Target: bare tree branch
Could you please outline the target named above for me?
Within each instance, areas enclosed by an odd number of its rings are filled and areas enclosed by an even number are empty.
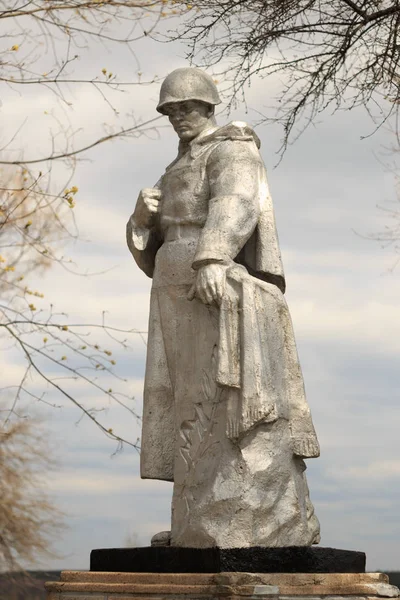
[[[74,150],[57,154],[52,154],[46,157],[42,158],[14,161],[6,161],[0,160],[0,164],[7,165],[15,165],[19,166],[24,165],[29,165],[72,157],[85,152],[105,142],[107,142],[117,138],[121,138],[139,130],[143,132],[147,126],[161,119],[162,115],[126,129],[124,129],[113,134],[108,135],[98,139],[94,142],[76,150]]]
[[[213,69],[217,77],[226,81],[225,91],[230,97],[230,107],[245,96],[245,91],[255,76],[267,79],[279,74],[280,88],[276,96],[275,117],[265,115],[264,120],[279,121],[283,126],[282,152],[318,114],[330,107],[334,110],[363,106],[371,113],[374,105],[379,107],[380,115],[374,115],[381,123],[398,110],[400,103],[400,47],[398,36],[400,21],[400,0],[270,0],[199,0],[178,32],[171,32],[170,39],[181,38],[189,43],[188,58],[196,63]],[[219,67],[222,59],[227,67]]]

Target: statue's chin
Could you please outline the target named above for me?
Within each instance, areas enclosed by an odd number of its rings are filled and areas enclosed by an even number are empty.
[[[186,131],[188,132],[184,132],[178,133],[179,139],[183,142],[189,142],[193,140],[196,136],[193,132]]]

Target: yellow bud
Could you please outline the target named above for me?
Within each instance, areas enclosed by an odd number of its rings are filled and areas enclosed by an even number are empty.
[[[35,306],[33,305],[35,304],[29,304],[29,307],[31,311],[33,311],[37,310]]]
[[[32,225],[32,221],[30,220],[28,220],[24,227],[26,229],[27,229]]]
[[[103,67],[102,72],[105,76],[107,73],[107,72],[106,68],[104,68]]]
[[[67,360],[67,358],[65,355],[61,357],[62,362],[63,361]]]
[[[70,191],[72,194],[76,194],[78,192],[78,188],[77,186],[73,186]]]
[[[115,365],[116,363],[116,361],[114,360],[112,360],[110,361],[112,365]]]
[[[18,51],[19,47],[19,46],[20,45],[16,44],[12,46],[11,49],[13,51]]]
[[[68,327],[69,326],[65,325],[60,328],[64,331],[68,331]]]
[[[48,339],[47,337],[44,337],[43,340],[44,343],[47,343]]]
[[[108,433],[113,434],[113,430],[114,429],[110,428],[108,429]]]

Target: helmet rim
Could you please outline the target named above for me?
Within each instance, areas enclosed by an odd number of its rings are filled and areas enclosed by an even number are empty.
[[[185,101],[196,100],[214,106],[221,103],[218,91],[214,81],[206,72],[196,68],[191,67],[175,69],[167,76],[161,85],[159,101],[156,110],[162,114],[166,114],[164,108],[166,104],[176,103]]]

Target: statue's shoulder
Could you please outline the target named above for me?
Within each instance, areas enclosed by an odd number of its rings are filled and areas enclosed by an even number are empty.
[[[259,149],[261,144],[257,135],[251,126],[244,122],[240,121],[232,121],[232,122],[216,128],[209,134],[203,137],[201,141],[202,144],[209,144],[226,140],[237,141],[253,141]]]
[[[238,160],[244,161],[250,164],[258,164],[262,160],[259,152],[260,140],[253,130],[247,123],[239,121],[234,121],[223,126],[216,128],[207,135],[203,137],[197,147],[201,152],[200,148],[207,149],[207,164],[212,165],[216,163]]]

